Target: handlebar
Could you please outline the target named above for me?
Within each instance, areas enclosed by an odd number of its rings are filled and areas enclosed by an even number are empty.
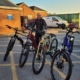
[[[78,31],[73,32],[71,33],[76,33],[80,34],[80,32]]]
[[[14,28],[8,25],[5,25],[10,29],[14,29],[12,30],[19,31],[24,33],[28,33],[21,30],[17,29],[19,28]]]
[[[45,33],[45,32],[40,30],[34,29],[31,31],[44,35]]]
[[[66,27],[66,25],[64,24],[58,24],[57,22],[57,25],[63,29],[65,29],[69,32],[67,33],[76,33],[80,34],[80,32],[78,31],[73,32],[73,28],[71,27]],[[74,26],[74,28],[75,28],[75,27]]]
[[[6,25],[9,29],[13,29],[18,31],[18,28],[14,28],[8,25]],[[20,29],[19,31],[21,31]]]
[[[45,34],[45,32],[40,30],[29,27],[28,28],[31,32],[35,32],[43,35]]]

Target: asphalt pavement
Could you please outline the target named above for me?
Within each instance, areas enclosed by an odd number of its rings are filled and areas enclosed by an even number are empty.
[[[7,48],[7,46],[9,42],[10,37],[0,37],[0,80],[52,80],[50,72],[50,67],[51,59],[47,54],[46,63],[41,73],[37,75],[35,75],[32,71],[32,65],[33,53],[30,53],[27,61],[24,67],[22,68],[20,68],[18,64],[19,64],[19,59],[22,47],[21,46],[17,40],[13,49],[10,53],[9,57],[8,57],[7,61],[4,62],[3,59],[5,53]],[[80,36],[79,34],[75,34],[75,38],[74,49],[73,53],[71,57],[72,61],[74,65],[71,78],[70,80],[80,80]],[[65,33],[58,33],[57,35],[56,33],[59,43],[58,49],[59,47],[60,49],[60,46],[62,42],[63,36],[64,38]],[[27,39],[25,37],[21,37],[25,40]]]

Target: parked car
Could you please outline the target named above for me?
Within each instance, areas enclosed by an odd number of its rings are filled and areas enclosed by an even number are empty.
[[[43,18],[46,22],[48,27],[60,27],[56,24],[58,23],[61,24],[59,23],[64,23],[67,27],[69,25],[68,21],[64,20],[61,18],[57,16],[50,16],[48,17],[43,17]]]

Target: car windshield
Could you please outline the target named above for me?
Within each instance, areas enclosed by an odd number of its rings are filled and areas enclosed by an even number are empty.
[[[63,19],[59,17],[55,17],[58,18],[60,20],[61,20]]]

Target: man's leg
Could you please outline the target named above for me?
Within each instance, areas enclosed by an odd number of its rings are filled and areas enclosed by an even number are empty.
[[[40,41],[41,35],[37,33],[36,32],[36,37],[35,35],[36,38],[36,42],[38,46],[39,43],[39,39]],[[41,60],[41,56],[39,54],[41,53],[39,53],[41,50],[39,47],[38,57],[36,58],[39,62]],[[36,51],[37,51],[37,50],[36,49]]]
[[[38,47],[39,41],[39,36],[40,36],[37,32],[35,36],[37,45]]]

